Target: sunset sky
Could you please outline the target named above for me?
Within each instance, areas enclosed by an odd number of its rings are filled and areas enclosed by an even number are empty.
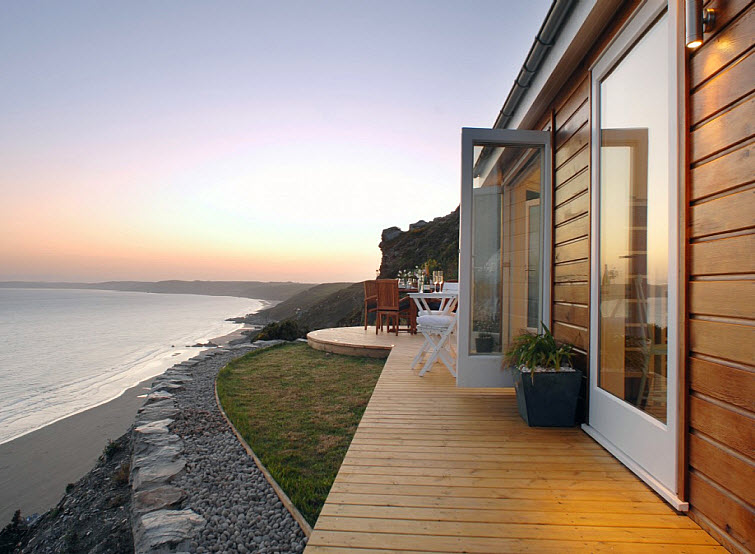
[[[158,2],[6,2],[0,24],[0,280],[55,280],[72,281],[188,279],[237,280],[355,281],[373,277],[380,260],[380,230],[447,214],[459,204],[460,128],[491,127],[551,2],[545,0],[472,2],[405,1],[209,2],[171,0]]]

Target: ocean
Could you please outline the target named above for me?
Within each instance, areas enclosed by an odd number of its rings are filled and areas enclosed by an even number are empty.
[[[74,414],[112,400],[141,381],[160,374],[172,365],[198,354],[202,349],[190,346],[229,333],[241,326],[224,319],[257,311],[266,305],[264,301],[242,298],[193,295],[85,290],[43,289],[0,289],[0,444]]]

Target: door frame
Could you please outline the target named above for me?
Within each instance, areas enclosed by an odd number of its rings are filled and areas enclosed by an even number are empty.
[[[549,322],[551,309],[551,242],[552,208],[551,133],[547,131],[471,128],[462,128],[461,153],[461,181],[459,277],[459,293],[457,351],[457,387],[513,387],[513,377],[510,372],[501,371],[503,355],[499,353],[470,355],[471,333],[472,274],[473,192],[474,146],[513,146],[541,148],[541,179],[542,185],[541,208],[541,236],[542,243],[541,276],[541,320]]]
[[[683,88],[679,80],[678,31],[680,23],[677,8],[660,0],[646,0],[632,15],[613,40],[591,67],[591,186],[592,190],[591,207],[590,314],[590,334],[589,423],[583,424],[582,428],[679,511],[687,511],[690,505],[681,498],[684,488],[678,470],[679,458],[684,453],[680,448],[679,429],[684,424],[678,408],[679,402],[683,359],[678,348],[683,338],[682,328],[683,320],[679,317],[680,288],[677,276],[681,267],[679,198],[682,193],[680,164],[679,125],[683,121],[677,108],[677,101]],[[624,437],[605,436],[595,427],[600,419],[618,415],[605,412],[609,393],[598,387],[599,343],[599,328],[598,321],[600,277],[599,243],[600,132],[600,82],[620,63],[624,56],[661,17],[665,11],[667,16],[669,65],[668,69],[669,133],[668,171],[669,195],[668,279],[667,420],[665,425],[625,402],[616,399],[615,409],[630,417],[637,417],[653,426],[665,428],[663,441],[671,441],[669,451],[673,459],[666,461],[671,477],[667,476],[664,482],[633,458],[620,444]]]

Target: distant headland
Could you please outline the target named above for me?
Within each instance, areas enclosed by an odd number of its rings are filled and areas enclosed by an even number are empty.
[[[83,289],[123,291],[170,294],[192,294],[212,296],[229,296],[258,299],[272,301],[281,301],[313,287],[314,283],[278,282],[241,281],[199,281],[166,280],[154,282],[138,281],[111,281],[94,283],[72,282],[7,281],[0,282],[0,288],[26,288]]]

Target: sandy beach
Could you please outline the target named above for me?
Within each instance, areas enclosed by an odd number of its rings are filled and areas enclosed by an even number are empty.
[[[151,378],[125,391],[120,397],[109,402],[74,415],[0,445],[0,527],[4,527],[10,520],[15,510],[21,509],[23,516],[44,512],[56,505],[64,493],[67,484],[77,481],[91,469],[102,452],[109,439],[114,440],[126,432],[133,422],[137,411],[144,401],[145,390],[155,378]]]
[[[137,411],[144,401],[144,395],[155,377],[151,377],[126,391],[114,400],[71,416],[0,445],[0,528],[4,527],[10,520],[15,510],[20,509],[23,516],[44,512],[56,505],[63,495],[67,484],[77,481],[92,468],[109,440],[114,440],[126,432],[133,422]],[[229,334],[212,339],[212,343],[223,346],[240,341],[248,340],[243,333],[254,327],[243,325]],[[196,349],[197,354],[203,349]]]

